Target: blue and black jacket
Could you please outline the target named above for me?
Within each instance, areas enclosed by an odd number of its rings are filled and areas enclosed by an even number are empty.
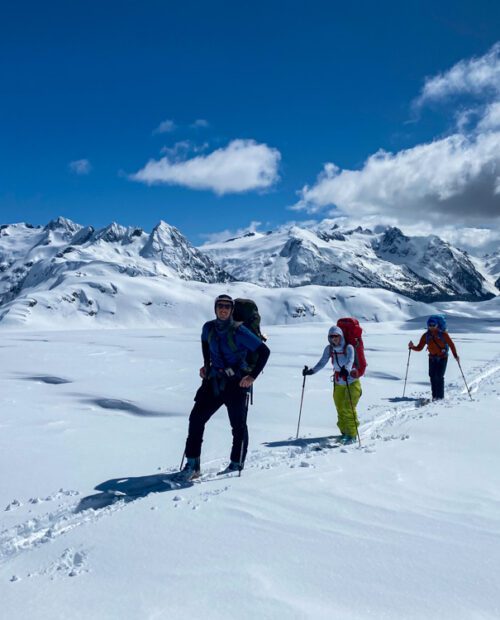
[[[239,378],[248,375],[255,379],[263,369],[270,355],[270,351],[266,344],[242,324],[231,321],[226,329],[218,330],[216,319],[204,324],[201,337],[204,365],[208,375],[212,370],[216,373],[222,373]]]

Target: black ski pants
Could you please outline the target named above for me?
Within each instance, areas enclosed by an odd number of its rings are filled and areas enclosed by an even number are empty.
[[[230,457],[231,461],[243,464],[245,460],[248,444],[247,412],[248,408],[249,390],[239,386],[239,379],[227,380],[223,390],[214,390],[214,383],[210,380],[204,380],[195,397],[195,404],[190,414],[188,436],[186,443],[185,453],[187,458],[195,458],[200,457],[205,425],[212,416],[222,405],[226,405],[232,430],[233,441]]]
[[[431,384],[432,396],[433,399],[444,399],[444,379],[448,357],[439,357],[429,356],[429,375]]]

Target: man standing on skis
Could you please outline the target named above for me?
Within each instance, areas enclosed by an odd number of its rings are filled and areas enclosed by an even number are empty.
[[[182,472],[182,477],[189,481],[201,475],[200,458],[205,425],[214,413],[224,404],[227,408],[233,438],[230,461],[226,471],[239,471],[243,468],[248,445],[247,413],[249,401],[250,390],[255,380],[264,367],[270,354],[269,348],[255,335],[249,329],[233,320],[234,300],[228,295],[220,295],[216,298],[214,307],[216,319],[204,324],[201,337],[203,364],[199,372],[202,383],[195,396],[195,404],[190,414],[188,435],[185,448],[186,464]]]

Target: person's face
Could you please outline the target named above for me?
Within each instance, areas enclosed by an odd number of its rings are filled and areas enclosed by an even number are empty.
[[[432,331],[438,330],[437,329],[437,324],[432,322],[428,324],[429,329]]]
[[[215,309],[217,318],[221,320],[226,320],[230,317],[232,309],[232,304],[228,302],[224,302],[220,301],[222,302],[217,302]]]
[[[329,340],[334,346],[338,346],[340,343],[341,337],[339,336],[341,335],[335,334],[329,336]]]

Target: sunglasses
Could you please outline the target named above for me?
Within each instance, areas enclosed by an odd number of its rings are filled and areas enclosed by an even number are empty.
[[[217,303],[216,306],[217,309],[227,309],[231,310],[233,306],[229,303]]]
[[[331,339],[339,338],[342,337],[338,334],[333,334],[335,335],[329,335],[328,338]]]
[[[429,324],[428,322],[428,327],[436,327],[437,325],[436,323],[430,322]]]

